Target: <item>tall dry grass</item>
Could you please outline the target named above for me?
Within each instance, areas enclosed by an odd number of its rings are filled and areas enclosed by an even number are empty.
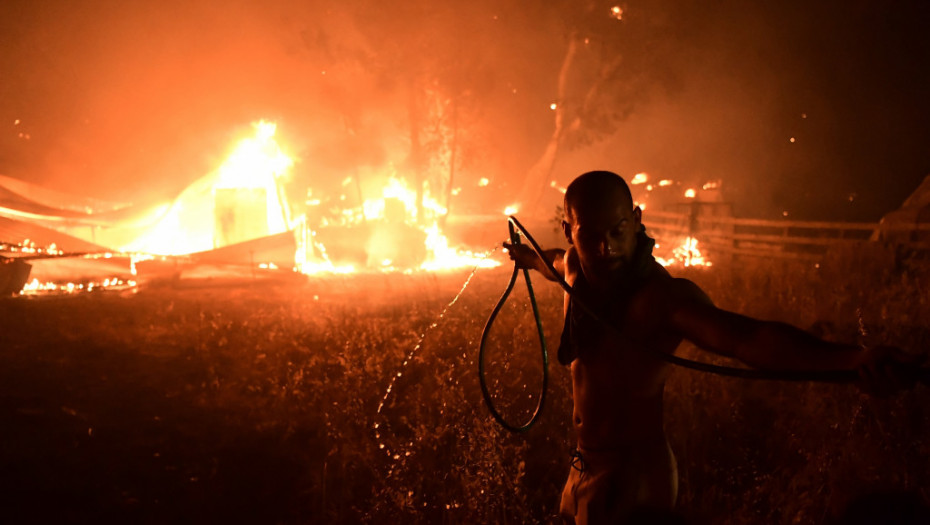
[[[91,501],[73,500],[69,517],[98,518],[103,515],[159,522],[192,517],[204,521],[240,520],[283,523],[538,523],[553,522],[572,447],[570,385],[566,369],[552,363],[547,405],[538,425],[523,435],[508,434],[491,419],[481,400],[476,371],[477,344],[486,317],[507,280],[509,269],[481,271],[455,304],[446,310],[466,274],[338,277],[266,286],[147,289],[130,296],[95,295],[0,302],[4,323],[4,394],[11,404],[39,396],[38,421],[7,420],[18,429],[7,442],[5,460],[15,456],[31,483],[4,482],[11,513],[51,485],[42,472],[58,471],[54,487],[109,487]],[[677,370],[667,383],[666,425],[681,468],[680,511],[695,523],[830,523],[859,495],[880,489],[914,492],[928,498],[930,449],[927,388],[921,387],[892,399],[869,399],[850,386],[756,382]],[[793,323],[831,339],[856,340],[860,317],[874,339],[926,350],[929,279],[921,262],[895,268],[841,260],[818,268],[770,262],[727,264],[682,273],[702,286],[719,306],[751,315]],[[519,287],[492,331],[488,378],[500,408],[516,420],[527,416],[538,394],[541,365],[525,292]],[[554,349],[561,327],[561,292],[535,279],[547,336]],[[48,451],[70,447],[73,440],[82,446],[48,460]],[[685,344],[682,354],[714,360]]]

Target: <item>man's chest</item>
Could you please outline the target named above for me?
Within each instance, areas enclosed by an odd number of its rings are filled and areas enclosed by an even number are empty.
[[[571,297],[566,304],[566,322],[565,329],[569,330],[572,342],[578,351],[579,357],[585,356],[587,361],[594,361],[617,365],[644,366],[659,359],[655,354],[673,352],[682,339],[678,335],[667,330],[663,321],[664,309],[659,301],[655,301],[647,289],[633,291],[625,295],[617,294],[606,299],[595,298],[582,302]]]

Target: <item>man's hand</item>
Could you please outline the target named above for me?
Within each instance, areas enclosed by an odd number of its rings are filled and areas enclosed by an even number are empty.
[[[862,390],[877,397],[886,397],[903,390],[913,388],[919,378],[921,364],[925,361],[927,356],[913,353],[909,353],[899,348],[888,346],[875,346],[865,348],[860,355],[856,366],[860,379],[858,383]]]
[[[519,269],[538,269],[539,263],[539,258],[535,251],[529,246],[521,244],[514,244],[504,241],[503,246],[509,256]]]
[[[515,244],[505,241],[502,245],[507,251],[510,258],[515,264],[518,269],[536,270],[545,278],[550,281],[556,282],[565,277],[565,269],[564,260],[566,251],[562,249],[545,249],[541,255],[537,254],[534,249],[527,245],[519,244]],[[553,275],[545,263],[548,262],[558,275]]]

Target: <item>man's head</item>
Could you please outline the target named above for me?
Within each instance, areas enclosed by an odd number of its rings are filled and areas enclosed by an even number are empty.
[[[577,251],[582,269],[589,280],[605,282],[613,281],[616,272],[629,266],[636,248],[637,233],[641,225],[641,210],[633,205],[631,193],[625,181],[617,174],[607,171],[592,171],[582,174],[570,183],[565,193],[563,229],[567,240]]]

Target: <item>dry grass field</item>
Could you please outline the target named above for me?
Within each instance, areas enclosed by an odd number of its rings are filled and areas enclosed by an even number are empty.
[[[6,523],[543,523],[553,520],[572,448],[568,373],[555,362],[550,364],[550,387],[543,417],[529,432],[515,436],[498,427],[483,404],[477,379],[477,346],[485,319],[506,284],[510,269],[481,270],[451,307],[468,273],[336,276],[241,282],[201,281],[143,288],[135,292],[11,298],[0,300],[0,510]],[[882,492],[899,509],[930,498],[930,393],[924,385],[891,399],[871,399],[848,385],[753,382],[676,369],[666,388],[666,422],[681,472],[680,511],[689,523],[834,523],[855,500]],[[830,339],[857,340],[860,322],[874,339],[926,350],[930,344],[930,276],[926,263],[912,261],[893,269],[838,260],[818,268],[770,262],[686,270],[683,274],[699,283],[719,305],[752,315],[791,322]],[[519,288],[493,330],[488,377],[502,410],[516,420],[524,417],[538,395],[541,359],[525,294]],[[537,278],[535,282],[552,355],[561,327],[561,290]],[[685,344],[680,353],[713,360]]]

